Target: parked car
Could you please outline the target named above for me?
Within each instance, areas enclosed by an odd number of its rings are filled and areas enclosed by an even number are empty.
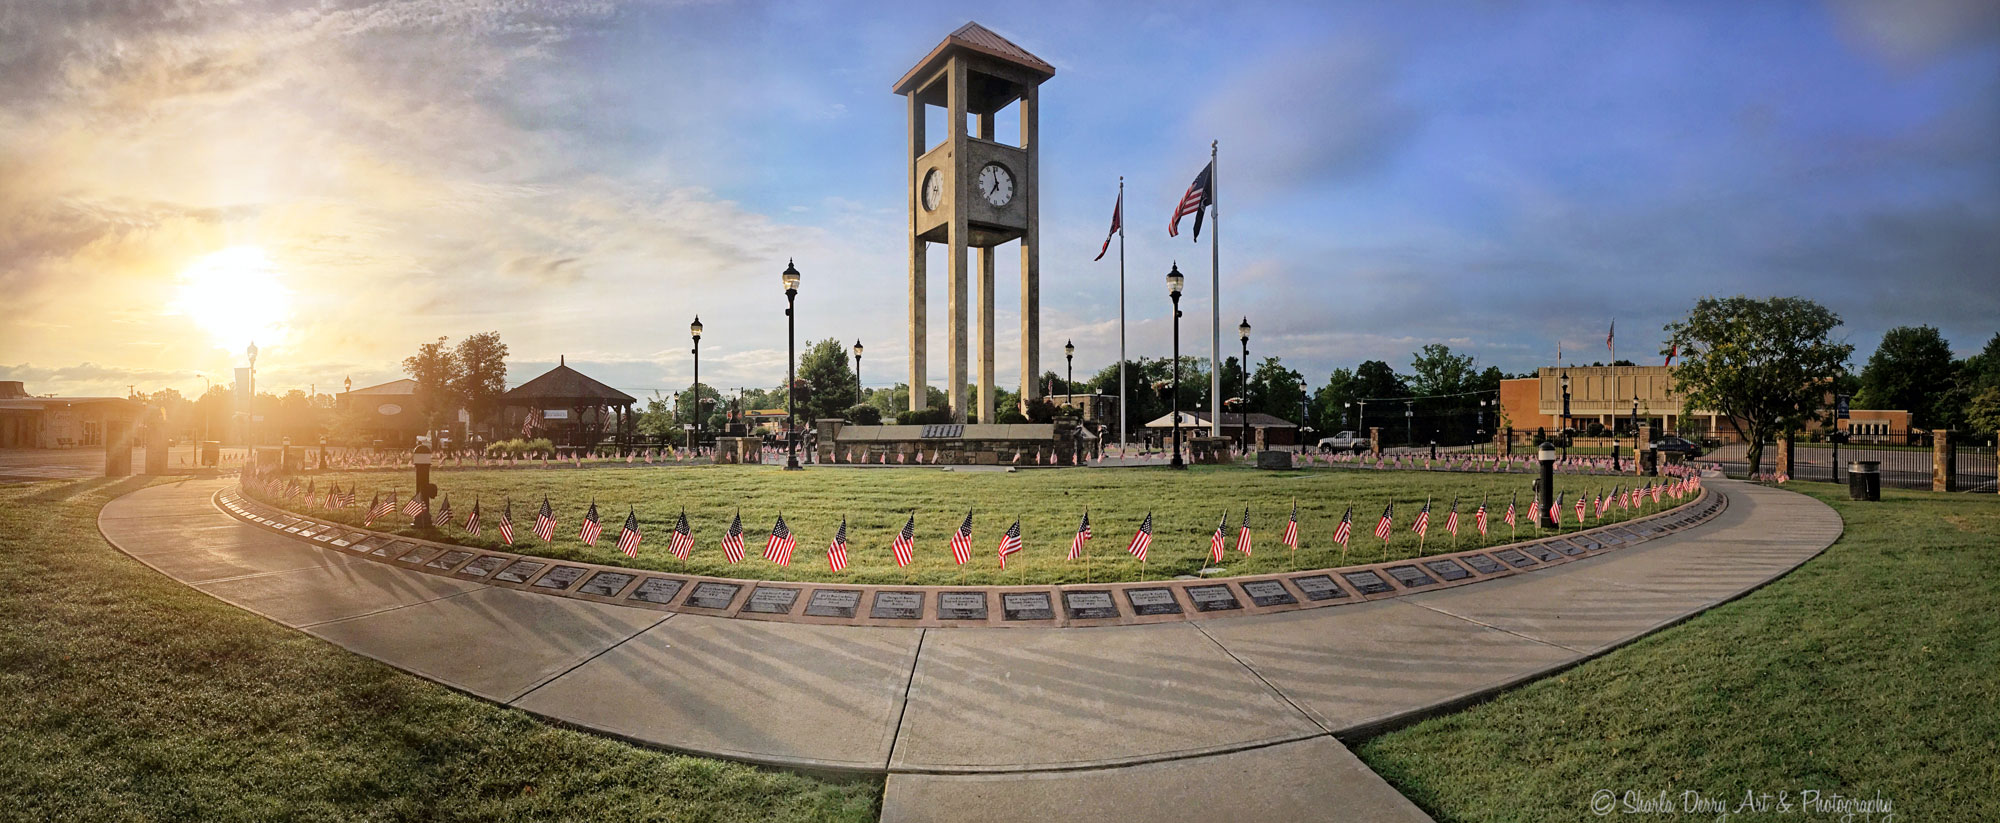
[[[1702,446],[1679,436],[1668,435],[1654,439],[1650,444],[1651,448],[1663,453],[1680,454],[1687,458],[1699,457],[1703,452]]]
[[[1367,450],[1369,443],[1368,438],[1357,436],[1355,431],[1341,431],[1336,436],[1321,438],[1318,442],[1318,449],[1323,452],[1351,451],[1357,453]]]

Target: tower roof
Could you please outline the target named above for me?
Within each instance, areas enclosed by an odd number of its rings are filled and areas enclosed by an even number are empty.
[[[502,403],[510,405],[533,405],[538,401],[562,404],[590,404],[619,405],[637,403],[636,399],[587,376],[562,363],[547,372],[503,394],[500,399]]]
[[[899,94],[908,94],[916,90],[945,61],[959,51],[975,53],[1023,70],[1033,77],[1036,85],[1055,75],[1055,67],[996,33],[974,22],[968,22],[945,38],[896,83],[894,91]]]

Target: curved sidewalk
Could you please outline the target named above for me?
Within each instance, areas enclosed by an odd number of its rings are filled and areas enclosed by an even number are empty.
[[[99,516],[104,536],[135,559],[211,595],[410,672],[552,719],[657,746],[776,765],[889,773],[883,819],[1013,819],[1041,810],[1097,810],[1104,819],[1176,818],[1206,807],[1226,817],[1312,818],[1337,810],[1366,819],[1423,819],[1423,815],[1356,760],[1337,740],[1453,706],[1576,663],[1744,593],[1812,558],[1841,533],[1839,516],[1818,501],[1790,492],[1717,480],[1707,487],[1731,505],[1704,525],[1619,551],[1504,579],[1344,607],[1203,621],[1071,630],[825,626],[722,619],[539,595],[395,568],[252,527],[221,513],[209,498],[233,479],[154,486],[111,502]]]

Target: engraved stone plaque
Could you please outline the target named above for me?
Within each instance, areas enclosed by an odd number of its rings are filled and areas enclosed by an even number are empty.
[[[1462,558],[1466,564],[1482,574],[1496,574],[1502,572],[1505,568],[1502,564],[1487,555],[1480,554],[1466,555]]]
[[[1343,589],[1328,575],[1311,575],[1292,578],[1292,582],[1312,601],[1335,599],[1347,597],[1348,593]]]
[[[638,586],[627,599],[660,604],[670,603],[683,587],[684,581],[680,579],[655,577],[648,579]]]
[[[579,593],[609,597],[614,596],[633,580],[635,575],[627,573],[601,571],[596,574],[578,590]]]
[[[810,616],[846,618],[854,617],[859,605],[861,593],[857,590],[821,590],[814,591],[803,614]]]
[[[1544,543],[1535,543],[1522,547],[1529,553],[1545,563],[1558,561],[1563,557],[1563,553],[1556,550],[1556,548]]]
[[[382,546],[369,553],[373,556],[386,558],[398,556],[414,548],[416,544],[405,541],[396,541]]]
[[[1618,534],[1616,530],[1609,529],[1599,532],[1595,535],[1603,543],[1608,546],[1620,545],[1625,542],[1623,537]]]
[[[1002,593],[1003,619],[1012,621],[1027,620],[1052,620],[1056,616],[1053,609],[1052,599],[1048,592],[1031,592],[1027,593]]]
[[[1226,584],[1215,584],[1211,585],[1189,586],[1184,589],[1197,610],[1202,612],[1240,609],[1241,605]]]
[[[400,563],[422,564],[443,551],[443,549],[435,547],[421,547],[401,556],[396,560]]]
[[[1517,568],[1536,565],[1536,562],[1514,549],[1508,548],[1494,552],[1495,557]]]
[[[741,585],[715,582],[703,582],[695,585],[682,606],[687,606],[719,610],[726,610],[742,587]]]
[[[549,564],[545,563],[527,560],[519,560],[501,571],[494,575],[494,579],[501,582],[518,583],[525,582]]]
[[[1065,609],[1070,619],[1099,619],[1116,618],[1120,616],[1114,601],[1108,591],[1068,591],[1063,593]]]
[[[1640,539],[1640,534],[1633,530],[1624,526],[1620,526],[1613,530],[1628,541],[1636,541]]]
[[[1180,614],[1183,610],[1181,604],[1173,595],[1171,589],[1162,588],[1137,588],[1125,590],[1126,596],[1136,615]]]
[[[922,613],[923,597],[921,592],[901,592],[883,591],[876,593],[871,604],[870,617],[874,619],[919,619]]]
[[[349,532],[342,536],[337,538],[332,541],[333,545],[341,547],[348,547],[367,538],[366,534],[359,532]]]
[[[1566,542],[1578,548],[1573,552],[1565,549],[1560,545],[1554,546],[1557,550],[1562,551],[1566,554],[1579,554],[1585,551],[1594,551],[1601,550],[1604,546],[1595,535],[1575,535],[1567,538]]]
[[[939,618],[945,620],[987,620],[987,599],[985,593],[975,592],[939,592],[937,599],[937,610]]]
[[[457,573],[478,577],[487,577],[508,561],[505,556],[489,555],[473,561],[461,569]]]
[[[1449,582],[1472,577],[1471,573],[1457,563],[1449,559],[1437,559],[1424,562],[1425,568],[1442,580]]]
[[[1367,595],[1394,592],[1394,587],[1372,571],[1344,572],[1342,576],[1352,586],[1363,594]]]
[[[565,590],[583,576],[588,570],[582,567],[572,566],[560,566],[550,571],[535,581],[533,586],[558,590]]]
[[[449,569],[465,561],[474,555],[474,552],[461,550],[448,551],[425,565],[430,568]]]
[[[742,611],[752,613],[777,614],[789,614],[793,607],[800,589],[769,586],[759,586],[754,588]]]
[[[1413,588],[1436,584],[1435,580],[1413,565],[1400,565],[1387,568],[1389,574],[1406,587]]]
[[[1257,580],[1244,582],[1240,584],[1245,594],[1257,606],[1289,605],[1297,602],[1296,598],[1291,595],[1278,580]]]

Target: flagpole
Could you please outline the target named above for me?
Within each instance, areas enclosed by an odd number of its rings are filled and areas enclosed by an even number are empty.
[[[1220,338],[1219,291],[1219,203],[1216,167],[1219,141],[1212,141],[1209,186],[1209,195],[1212,221],[1211,234],[1211,437],[1221,437],[1221,390],[1219,366]]]
[[[1118,229],[1120,252],[1119,265],[1120,319],[1119,378],[1119,402],[1120,418],[1119,425],[1120,447],[1119,451],[1121,462],[1127,457],[1128,442],[1127,427],[1127,385],[1125,247],[1124,232],[1122,222],[1122,197],[1124,182],[1122,174],[1119,179],[1118,212]]]

